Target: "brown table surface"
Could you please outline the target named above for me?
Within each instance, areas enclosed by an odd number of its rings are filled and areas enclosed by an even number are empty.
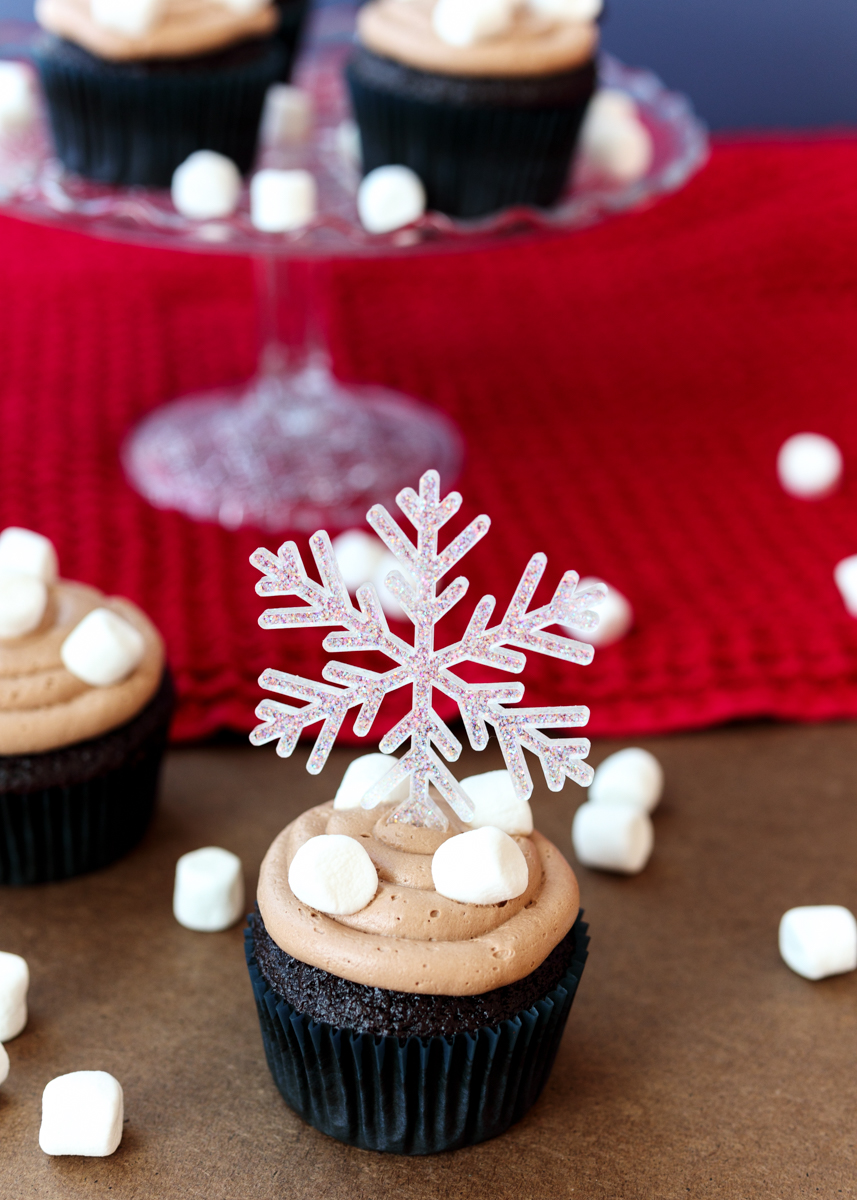
[[[592,939],[588,963],[552,1077],[539,1103],[515,1128],[489,1144],[431,1158],[407,1159],[364,1152],[338,1144],[303,1124],[281,1101],[266,1068],[242,950],[241,925],[219,935],[188,932],[171,914],[173,871],[178,854],[211,843],[236,851],[245,862],[249,897],[264,850],[278,830],[304,808],[330,797],[351,754],[336,752],[320,778],[306,775],[304,746],[291,761],[238,745],[174,750],[167,761],[159,816],[143,844],[122,862],[98,874],[56,885],[0,892],[0,948],[24,954],[31,967],[30,1022],[9,1048],[12,1072],[0,1092],[0,1197],[169,1197],[355,1200],[736,1197],[854,1196],[857,1192],[857,974],[812,984],[791,973],[777,957],[777,922],[788,906],[838,902],[857,910],[857,728],[836,725],[808,728],[756,726],[648,740],[666,768],[668,791],[655,817],[656,847],[650,866],[635,879],[578,871]],[[38,1147],[41,1091],[51,1077],[77,1069],[104,1069],[116,1075],[125,1090],[126,1124],[122,1145],[111,1159],[47,1158]],[[572,785],[555,795],[540,785],[533,802],[537,825],[570,856],[569,819],[584,794]],[[462,756],[461,775],[501,765],[491,750]],[[618,746],[601,740],[593,763]]]

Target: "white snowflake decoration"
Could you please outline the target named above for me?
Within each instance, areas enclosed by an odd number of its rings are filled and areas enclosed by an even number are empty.
[[[407,776],[410,780],[410,796],[388,819],[445,829],[447,820],[430,793],[431,784],[465,822],[474,815],[471,801],[435,750],[449,763],[458,759],[463,746],[431,706],[434,687],[457,702],[472,747],[480,751],[488,744],[488,724],[495,730],[518,797],[527,800],[534,789],[523,751],[538,755],[550,790],[561,790],[566,776],[587,787],[594,773],[583,761],[591,748],[587,739],[550,739],[541,729],[585,726],[590,714],[585,706],[513,709],[525,692],[518,682],[466,683],[450,669],[467,660],[517,674],[525,667],[525,655],[507,647],[518,647],[584,665],[593,660],[591,645],[543,630],[552,625],[570,625],[583,631],[597,627],[598,615],[591,609],[603,601],[607,589],[598,583],[578,593],[578,573],[565,573],[550,603],[532,611],[528,609],[546,565],[546,555],[536,553],[529,562],[506,612],[498,624],[488,627],[497,601],[488,594],[478,602],[462,639],[440,650],[434,646],[434,626],[467,593],[468,579],[458,576],[438,596],[437,583],[487,533],[491,522],[485,514],[476,518],[443,550],[438,552],[438,530],[458,512],[462,497],[454,491],[441,501],[438,472],[428,470],[421,479],[419,496],[409,487],[397,495],[397,504],[418,532],[416,546],[382,505],[373,506],[366,518],[408,575],[393,570],[385,581],[414,627],[413,646],[390,631],[373,584],[358,588],[356,609],[341,577],[327,532],[319,531],[309,541],[322,583],[308,578],[295,542],[285,542],[276,556],[266,549],[256,549],[250,560],[264,576],[255,586],[261,596],[295,595],[306,605],[267,609],[258,620],[262,628],[341,626],[347,631],[329,633],[322,644],[328,652],[379,651],[398,665],[383,674],[332,660],[323,668],[324,684],[282,671],[266,670],[259,679],[262,689],[309,702],[301,709],[271,699],[261,702],[255,712],[262,722],[249,737],[255,746],[277,740],[277,754],[290,757],[304,728],[324,722],[306,766],[310,774],[321,772],[348,710],[360,705],[353,731],[362,737],[368,733],[386,693],[411,685],[412,709],[380,742],[380,750],[391,755],[410,737],[410,748],[362,798],[364,808],[374,808]]]

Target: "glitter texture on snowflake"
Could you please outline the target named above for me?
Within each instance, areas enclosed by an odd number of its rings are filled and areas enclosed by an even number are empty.
[[[262,723],[249,736],[255,746],[277,740],[277,754],[290,757],[304,728],[323,722],[306,768],[313,774],[321,771],[349,709],[359,706],[354,732],[366,736],[387,693],[410,685],[413,703],[407,715],[380,740],[380,751],[391,755],[410,738],[410,747],[361,799],[367,809],[381,803],[401,781],[409,776],[410,794],[388,820],[445,829],[448,821],[430,793],[431,784],[465,822],[473,816],[472,803],[444,762],[457,761],[463,745],[432,708],[433,688],[456,701],[471,745],[479,751],[487,746],[489,724],[495,731],[518,798],[526,801],[534,789],[523,750],[539,757],[549,789],[559,791],[567,777],[585,787],[592,781],[593,770],[582,761],[590,751],[588,739],[549,738],[541,730],[585,726],[590,712],[585,706],[510,708],[522,699],[525,687],[519,682],[466,683],[450,669],[466,660],[518,675],[527,658],[512,646],[579,664],[588,664],[594,655],[591,645],[544,630],[558,624],[585,631],[597,627],[596,608],[607,594],[603,583],[578,591],[579,574],[567,571],[548,604],[529,610],[547,558],[536,553],[527,565],[506,612],[497,624],[489,625],[497,601],[488,594],[477,603],[462,639],[436,650],[434,626],[466,593],[469,581],[460,575],[437,594],[438,583],[489,530],[490,518],[481,514],[442,550],[438,549],[438,531],[458,512],[462,497],[454,491],[441,500],[439,474],[430,470],[421,477],[419,496],[409,487],[396,496],[398,506],[418,532],[415,544],[382,505],[373,506],[366,518],[402,567],[385,579],[414,628],[413,645],[391,632],[373,584],[358,589],[355,607],[341,577],[327,532],[319,531],[309,539],[321,582],[308,578],[295,542],[286,542],[275,555],[265,549],[256,550],[249,561],[264,575],[255,586],[259,596],[297,596],[304,605],[266,610],[258,621],[266,629],[340,625],[345,631],[327,634],[323,647],[330,652],[378,651],[398,665],[384,674],[333,660],[324,666],[322,683],[277,670],[266,670],[259,679],[262,689],[308,702],[300,708],[266,698],[255,710]]]

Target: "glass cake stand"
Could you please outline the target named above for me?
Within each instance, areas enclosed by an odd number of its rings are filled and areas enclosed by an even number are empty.
[[[668,91],[650,71],[627,68],[607,55],[600,62],[600,83],[629,92],[653,138],[654,160],[642,180],[614,186],[579,171],[553,209],[513,208],[484,219],[463,221],[430,212],[409,228],[385,235],[369,235],[358,222],[355,197],[359,179],[355,136],[341,74],[348,45],[311,45],[299,64],[296,82],[311,93],[314,115],[313,130],[301,144],[261,150],[260,165],[309,168],[318,183],[319,215],[305,228],[290,234],[264,234],[251,225],[246,187],[236,215],[224,220],[192,221],[177,214],[166,191],[100,186],[65,174],[53,156],[44,114],[26,134],[0,142],[0,207],[14,216],[114,240],[197,252],[248,255],[256,262],[261,344],[258,373],[249,383],[171,402],[146,418],[128,436],[121,455],[131,483],[154,505],[233,528],[247,524],[273,530],[341,529],[362,522],[371,503],[390,500],[431,466],[449,481],[460,469],[463,447],[457,428],[442,413],[380,386],[343,386],[331,373],[317,319],[319,263],[328,259],[471,251],[510,241],[587,227],[617,213],[639,207],[681,187],[707,158],[707,133],[684,97]]]

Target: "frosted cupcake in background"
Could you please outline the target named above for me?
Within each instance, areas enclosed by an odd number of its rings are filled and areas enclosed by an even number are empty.
[[[132,848],[143,836],[153,813],[159,773],[173,707],[173,691],[161,637],[146,616],[130,601],[105,596],[95,588],[58,579],[56,551],[46,537],[12,526],[0,532],[0,883],[25,884],[60,879],[105,866]]]
[[[269,0],[36,0],[36,18],[46,32],[35,55],[46,97],[57,155],[68,170],[105,183],[168,186],[175,168],[197,149],[215,150],[234,161],[243,174],[250,169],[255,152],[260,117],[267,87],[288,76],[305,0],[294,5],[296,16],[285,36],[283,12]]]

